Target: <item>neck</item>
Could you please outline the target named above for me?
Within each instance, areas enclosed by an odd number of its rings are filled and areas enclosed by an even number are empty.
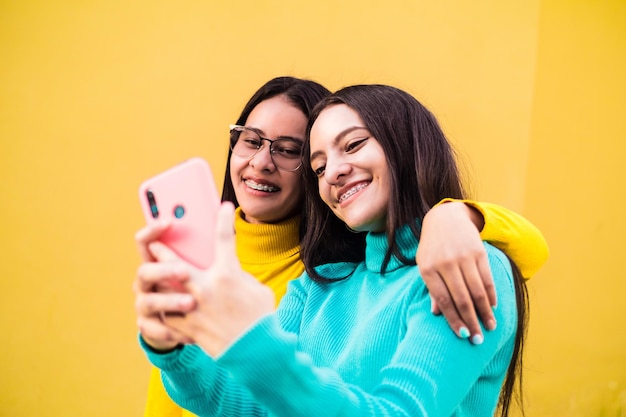
[[[247,222],[244,218],[241,208],[237,208],[235,215],[235,226],[237,241],[237,250],[239,258],[243,262],[266,262],[271,259],[299,252],[299,238],[300,216],[294,216],[276,223],[261,223],[255,224]]]

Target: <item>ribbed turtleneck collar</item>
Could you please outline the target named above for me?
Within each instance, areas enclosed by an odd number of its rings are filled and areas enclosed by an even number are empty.
[[[237,236],[237,253],[239,258],[242,263],[258,264],[270,263],[293,255],[299,253],[299,236],[300,216],[296,215],[281,222],[272,224],[253,224],[249,223],[244,220],[244,214],[239,206],[235,213],[235,228]]]
[[[379,233],[369,232],[366,237],[366,249],[365,262],[367,269],[376,272],[380,272],[381,268],[386,252],[389,247],[387,239],[387,235],[383,232]],[[408,226],[404,226],[396,232],[396,240],[402,255],[409,259],[414,259],[418,245],[418,241],[413,234],[411,230]],[[386,270],[389,272],[406,265],[392,255]]]

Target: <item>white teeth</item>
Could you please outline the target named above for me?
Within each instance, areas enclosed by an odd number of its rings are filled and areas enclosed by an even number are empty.
[[[366,183],[362,183],[350,189],[345,193],[341,195],[339,199],[339,203],[343,202],[344,201],[362,189],[370,185]]]
[[[246,180],[245,183],[247,186],[253,189],[266,192],[274,192],[279,191],[279,188],[262,184],[259,184],[252,180]]]

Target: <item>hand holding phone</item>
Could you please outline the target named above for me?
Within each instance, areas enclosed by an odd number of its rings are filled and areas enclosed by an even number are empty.
[[[192,158],[143,182],[138,190],[143,214],[148,224],[161,220],[167,220],[171,222],[171,226],[160,236],[159,241],[167,245],[183,259],[199,269],[207,269],[213,261],[214,255],[214,243],[216,216],[221,203],[210,168],[207,162],[200,158]]]

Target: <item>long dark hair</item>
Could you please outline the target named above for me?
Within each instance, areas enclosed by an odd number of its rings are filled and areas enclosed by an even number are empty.
[[[460,198],[464,196],[453,150],[434,116],[412,96],[396,88],[382,85],[359,85],[344,88],[321,101],[314,109],[310,119],[303,151],[305,167],[310,168],[310,151],[309,136],[311,127],[321,112],[332,105],[345,104],[357,112],[370,132],[382,146],[391,172],[391,197],[388,203],[386,228],[389,245],[383,264],[383,274],[392,255],[412,265],[416,262],[402,256],[395,241],[396,230],[404,225],[409,225],[418,239],[421,227],[414,220],[421,220],[432,207],[445,197]],[[307,230],[301,245],[302,255],[307,271],[313,278],[323,280],[314,270],[315,266],[330,262],[361,262],[364,258],[365,233],[351,233],[345,226],[319,198],[318,178],[309,168],[302,173],[305,181]]]
[[[503,384],[500,394],[498,404],[498,409],[502,417],[508,416],[510,404],[515,399],[522,415],[524,417],[523,384],[523,348],[526,340],[529,311],[529,302],[526,282],[517,266],[509,258],[512,268],[516,299],[516,304],[518,316],[514,348],[510,363]],[[515,391],[516,383],[518,388],[517,392]]]
[[[421,230],[421,222],[428,211],[444,197],[464,198],[465,194],[456,161],[455,153],[433,114],[408,93],[393,87],[382,85],[359,85],[344,88],[323,99],[312,112],[307,129],[307,139],[304,145],[304,171],[306,211],[306,231],[301,244],[301,254],[307,272],[312,279],[324,283],[349,277],[322,277],[314,268],[319,265],[331,262],[362,262],[365,257],[365,233],[352,233],[319,197],[318,178],[310,168],[310,129],[323,110],[333,105],[344,104],[357,112],[372,135],[382,146],[390,171],[390,199],[387,206],[386,233],[389,244],[382,266],[383,275],[392,255],[408,265],[415,265],[415,260],[402,256],[395,240],[396,230],[403,226],[408,225],[418,240]],[[513,263],[518,313],[518,327],[513,355],[498,402],[503,417],[507,415],[517,376],[521,379],[522,348],[525,334],[527,303],[525,283]]]
[[[245,125],[250,114],[257,105],[266,100],[282,95],[297,108],[302,111],[308,119],[314,106],[323,98],[329,95],[330,91],[317,82],[309,80],[286,76],[271,79],[257,90],[244,107],[239,117],[235,123],[239,125]],[[222,201],[231,201],[237,208],[239,205],[235,193],[230,174],[230,161],[232,152],[229,146],[229,148],[222,191]],[[236,140],[236,137],[230,137],[231,141]]]

